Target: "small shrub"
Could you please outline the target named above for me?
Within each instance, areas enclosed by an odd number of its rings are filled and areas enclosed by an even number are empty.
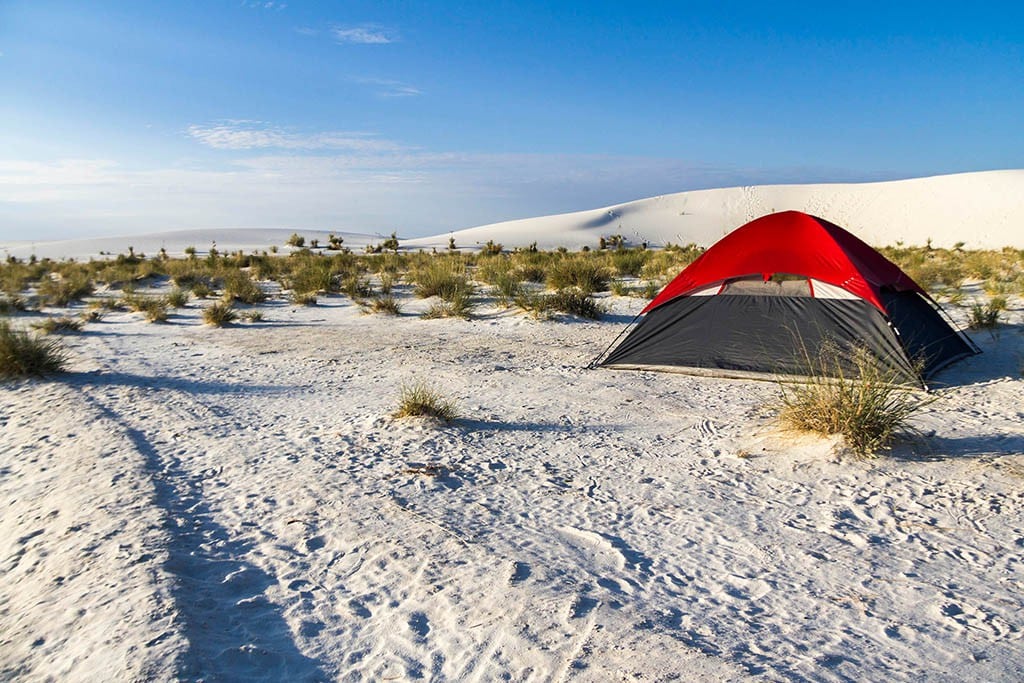
[[[6,380],[30,376],[39,376],[63,371],[67,363],[67,355],[59,341],[55,339],[43,339],[33,336],[22,330],[14,329],[8,321],[0,321],[0,379]]]
[[[616,296],[628,296],[631,292],[630,288],[624,281],[616,280],[610,283],[609,289],[612,294]]]
[[[80,331],[84,325],[84,321],[66,317],[49,317],[42,321],[30,323],[32,327],[46,334],[60,334],[75,333]]]
[[[610,253],[609,256],[612,266],[619,275],[636,277],[639,276],[643,268],[651,258],[651,252],[644,249],[622,249]]]
[[[28,303],[24,298],[17,296],[11,296],[8,298],[0,299],[0,315],[9,315],[15,312],[23,312],[29,309]]]
[[[991,329],[997,327],[1000,317],[1001,309],[993,306],[991,302],[983,307],[981,304],[975,304],[971,307],[968,324],[971,329]]]
[[[469,282],[463,263],[437,260],[432,260],[415,271],[412,276],[415,283],[414,294],[419,298],[427,298],[433,296],[438,296],[446,301],[452,301],[458,297],[467,297],[473,293],[473,285]]]
[[[224,278],[224,297],[249,304],[263,303],[267,298],[265,292],[260,287],[247,273],[236,270],[227,273]]]
[[[190,296],[188,291],[178,288],[174,288],[167,294],[166,299],[167,305],[173,308],[182,308],[186,306]]]
[[[142,300],[139,310],[145,314],[146,319],[150,322],[166,322],[169,316],[167,304],[165,298],[149,297]]]
[[[548,295],[551,301],[551,305],[554,310],[575,315],[589,319],[598,320],[606,311],[605,307],[600,304],[585,292],[573,289],[564,289]]]
[[[305,244],[305,238],[296,233],[293,233],[286,242],[287,245],[298,248],[302,248]]]
[[[340,290],[355,301],[373,296],[373,290],[372,285],[369,280],[356,274],[352,274],[342,280]]]
[[[398,408],[392,415],[397,418],[410,417],[430,417],[450,422],[458,418],[458,409],[455,401],[445,398],[442,394],[423,382],[417,382],[411,385],[402,385]]]
[[[218,302],[204,309],[203,314],[203,318],[206,324],[218,327],[222,327],[234,321],[238,318],[238,314],[230,303]]]
[[[515,302],[519,308],[529,313],[538,319],[550,319],[555,312],[568,313],[582,317],[597,320],[606,312],[606,308],[583,291],[572,289],[567,289],[548,294],[540,293],[526,293],[517,298]]]
[[[69,279],[48,277],[41,282],[37,290],[43,305],[60,306],[65,306],[73,301],[77,301],[93,292],[93,286],[85,276],[77,276]]]
[[[516,306],[536,319],[541,320],[549,319],[553,315],[554,311],[550,295],[539,293],[525,291],[514,300]]]
[[[290,297],[293,304],[307,306],[315,306],[317,303],[317,296],[316,292],[307,292],[303,293],[293,292]]]
[[[400,315],[401,306],[399,302],[391,296],[385,296],[372,299],[368,307],[369,312],[395,315]]]
[[[560,290],[572,287],[587,293],[606,291],[609,280],[607,269],[599,262],[593,258],[580,256],[570,258],[565,258],[553,264],[549,269],[547,275],[547,284],[550,289]]]
[[[471,319],[473,310],[475,306],[468,292],[457,292],[448,300],[442,300],[431,305],[421,316],[426,319],[447,318],[459,318],[467,320]]]
[[[209,283],[202,281],[197,281],[192,286],[192,293],[199,299],[203,299],[209,297],[213,292],[213,290]]]
[[[888,447],[909,418],[934,399],[897,385],[895,373],[882,369],[866,348],[856,348],[851,351],[857,376],[844,369],[839,349],[827,346],[816,359],[807,358],[808,380],[805,384],[782,385],[779,417],[784,424],[797,429],[828,435],[841,434],[849,448],[861,457],[872,457],[881,449]]]
[[[400,278],[397,274],[387,271],[382,271],[379,276],[380,280],[380,290],[382,294],[386,296],[390,295],[395,284]]]
[[[499,304],[503,307],[507,308],[513,305],[516,299],[523,294],[523,288],[521,283],[510,271],[495,277],[493,292]]]
[[[242,313],[240,317],[245,320],[252,323],[264,321],[264,316],[262,312],[253,310]]]

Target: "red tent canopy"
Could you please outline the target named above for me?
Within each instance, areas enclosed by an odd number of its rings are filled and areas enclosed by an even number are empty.
[[[883,286],[898,291],[916,291],[927,297],[926,293],[898,267],[851,233],[823,219],[795,211],[787,211],[761,217],[736,229],[716,243],[685,269],[658,294],[642,312],[648,312],[677,297],[725,280],[759,275],[766,280],[776,273],[805,276],[840,287],[868,301],[885,314],[885,309],[879,294]]]

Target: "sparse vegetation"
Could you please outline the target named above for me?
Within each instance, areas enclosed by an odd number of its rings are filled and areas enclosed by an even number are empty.
[[[0,379],[7,380],[31,376],[40,376],[64,371],[67,361],[67,354],[58,340],[36,337],[23,330],[16,329],[7,320],[0,320]]]
[[[970,311],[968,324],[971,329],[992,329],[998,326],[1000,315],[1003,308],[993,305],[993,301],[985,305],[975,304],[971,307]],[[1003,304],[1005,307],[1005,299]]]
[[[217,302],[204,309],[203,314],[204,322],[209,325],[218,327],[222,327],[238,319],[238,314],[234,308],[230,303],[222,302]]]
[[[473,293],[473,287],[467,276],[464,263],[459,259],[450,259],[439,257],[420,264],[412,274],[412,279],[415,284],[414,293],[418,298],[426,298],[436,296],[450,302],[457,298],[467,297]]]
[[[907,424],[909,418],[934,399],[930,396],[899,386],[895,374],[882,368],[865,348],[856,348],[851,351],[857,375],[845,369],[840,349],[828,346],[816,359],[807,354],[808,379],[806,383],[782,384],[779,417],[783,424],[793,428],[825,435],[840,434],[853,452],[862,457],[872,457],[892,443],[900,430],[911,431]]]
[[[169,292],[166,297],[166,302],[169,307],[176,308],[182,308],[186,306],[190,296],[188,291],[176,287]]]
[[[467,320],[472,317],[472,312],[475,307],[470,294],[467,292],[456,292],[447,300],[444,299],[431,305],[421,316],[426,319],[447,318],[459,318]]]
[[[372,299],[367,307],[369,312],[393,315],[399,315],[401,310],[400,303],[394,298],[389,295]]]
[[[553,263],[547,273],[547,284],[550,289],[563,290],[569,288],[575,288],[588,294],[607,290],[609,279],[608,269],[599,261],[592,257],[586,257],[581,255],[567,257]]]
[[[521,309],[529,313],[538,319],[549,319],[557,311],[595,320],[599,319],[606,311],[605,307],[585,292],[575,289],[565,289],[550,293],[524,293],[515,300],[516,305]]]
[[[41,321],[31,323],[30,327],[46,334],[66,334],[80,332],[84,325],[84,321],[77,319],[66,317],[48,317]]]
[[[424,382],[419,381],[409,385],[403,385],[401,389],[398,408],[392,415],[397,418],[412,417],[432,417],[448,423],[458,418],[458,409],[455,402],[447,398]]]

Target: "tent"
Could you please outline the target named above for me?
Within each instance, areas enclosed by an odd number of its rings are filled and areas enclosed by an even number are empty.
[[[790,210],[760,217],[724,236],[670,282],[642,311],[627,337],[594,364],[609,368],[662,370],[719,376],[760,378],[812,374],[809,365],[827,349],[834,349],[845,377],[857,376],[853,354],[862,348],[896,384],[920,384],[947,365],[981,350],[943,318],[937,303],[897,266],[849,232],[821,218]]]

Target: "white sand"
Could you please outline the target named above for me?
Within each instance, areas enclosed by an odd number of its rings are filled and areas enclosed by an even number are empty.
[[[968,173],[880,183],[753,186],[684,192],[574,213],[503,222],[413,240],[399,232],[403,248],[446,251],[451,237],[461,249],[476,249],[493,240],[508,249],[536,244],[540,249],[596,247],[601,236],[623,235],[631,245],[695,244],[708,246],[744,223],[771,212],[798,210],[830,220],[875,246],[903,244],[951,247],[961,241],[970,249],[1024,248],[1024,169]],[[73,240],[0,242],[0,256],[99,259],[126,252],[129,246],[152,257],[163,247],[172,256],[179,256],[191,245],[204,255],[214,241],[221,252],[263,252],[275,246],[287,254],[287,240],[294,232],[325,247],[329,231],[300,229],[225,230],[211,231],[180,231]],[[367,244],[379,244],[388,236],[338,232],[346,246],[360,253]]]
[[[1013,247],[1024,248],[1024,169],[969,173],[880,183],[750,186],[678,193],[587,211],[500,223],[407,242],[411,246],[445,248],[451,235],[461,247],[474,247],[492,240],[510,248],[536,242],[541,249],[596,247],[599,237],[621,234],[635,245],[645,242],[659,246],[669,243],[709,246],[738,226],[771,212],[798,210],[830,220],[875,246],[891,245],[899,241],[909,245],[924,245],[930,239],[935,246],[950,247],[961,241],[971,249]]]
[[[113,313],[70,338],[74,372],[60,380],[22,382],[0,388],[0,678],[22,680],[446,680],[451,681],[1020,680],[1024,671],[1024,383],[1020,375],[1024,313],[1018,300],[999,334],[973,336],[986,351],[939,376],[950,385],[917,423],[935,435],[888,458],[866,462],[839,455],[828,441],[777,433],[765,406],[778,392],[773,384],[583,368],[644,302],[613,297],[615,315],[605,322],[541,322],[487,308],[475,322],[363,316],[344,298],[324,298],[316,308],[265,305],[267,322],[216,329],[202,326],[197,302],[164,324],[146,324],[137,314]],[[401,383],[425,377],[462,405],[463,417],[451,426],[390,418]]]

